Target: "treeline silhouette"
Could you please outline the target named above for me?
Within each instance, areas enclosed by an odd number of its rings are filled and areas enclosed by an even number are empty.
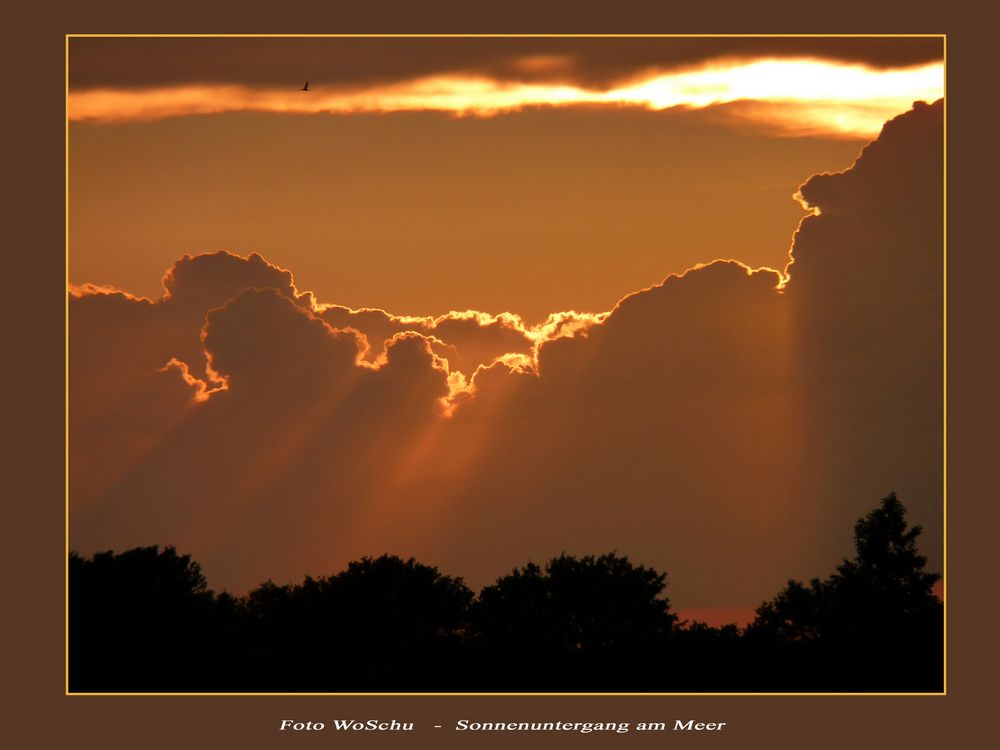
[[[421,563],[389,555],[352,562],[343,572],[293,585],[262,584],[242,597],[210,591],[197,563],[171,548],[148,547],[95,554],[90,560],[72,552],[69,562],[69,685],[72,692],[936,692],[943,686],[943,606],[931,589],[940,576],[928,571],[915,543],[921,527],[907,527],[904,508],[893,493],[855,526],[856,557],[844,561],[828,579],[789,583],[776,597],[758,607],[754,621],[744,628],[677,621],[664,594],[666,575],[615,554],[579,558],[563,555],[541,567],[530,562],[475,595],[462,581]]]

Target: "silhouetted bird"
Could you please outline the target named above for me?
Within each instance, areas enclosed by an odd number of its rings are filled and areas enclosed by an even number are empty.
[[[309,88],[309,84],[308,79],[300,90],[308,92],[310,90]]]

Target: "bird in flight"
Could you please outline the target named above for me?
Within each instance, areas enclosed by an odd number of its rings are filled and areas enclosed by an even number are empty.
[[[311,89],[309,89],[309,84],[308,79],[300,90],[303,91],[307,92]]]

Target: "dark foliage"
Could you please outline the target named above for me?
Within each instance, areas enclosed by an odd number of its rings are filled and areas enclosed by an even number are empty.
[[[762,605],[746,633],[756,655],[766,657],[755,664],[763,684],[812,691],[940,691],[942,684],[943,606],[931,589],[940,576],[923,571],[927,560],[918,553],[916,543],[921,527],[907,528],[904,508],[894,493],[883,500],[880,507],[855,523],[855,559],[842,561],[834,575],[823,581],[814,578],[808,585],[793,581],[773,600]]]
[[[747,629],[678,622],[664,594],[666,575],[614,554],[578,558],[562,555],[542,567],[529,562],[474,596],[461,579],[440,574],[437,569],[389,555],[353,562],[341,573],[282,586],[267,581],[241,598],[209,591],[197,563],[170,548],[142,547],[119,554],[105,552],[88,559],[72,553],[69,562],[69,624],[70,690],[74,692],[705,692],[934,692],[942,690],[943,606],[931,590],[939,575],[923,571],[927,561],[916,550],[920,527],[907,528],[904,508],[893,493],[855,526],[856,557],[840,564],[830,579],[792,582],[772,600],[761,605]]]
[[[483,590],[472,611],[475,660],[483,665],[478,676],[482,690],[525,691],[570,691],[582,689],[608,691],[630,684],[632,690],[655,689],[658,668],[676,617],[670,613],[668,600],[662,597],[666,576],[648,568],[634,566],[624,557],[608,554],[597,558],[590,556],[579,559],[564,555],[549,562],[544,570],[531,563]]]
[[[208,590],[198,564],[169,547],[161,551],[158,547],[137,548],[117,555],[110,552],[101,553],[88,560],[72,553],[69,560],[69,674],[71,691],[192,691],[208,687],[204,676],[214,676],[224,667],[225,629],[233,624],[225,615],[228,597],[216,597]]]
[[[350,563],[347,570],[329,578],[308,578],[299,586],[279,586],[269,582],[250,592],[240,603],[248,650],[255,655],[256,670],[243,676],[243,683],[257,690],[346,692],[443,690],[452,685],[460,666],[460,647],[467,612],[474,595],[461,580],[440,575],[436,568],[387,555]]]

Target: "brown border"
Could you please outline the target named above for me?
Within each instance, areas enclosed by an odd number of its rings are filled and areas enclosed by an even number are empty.
[[[277,719],[287,717],[382,716],[444,724],[460,717],[632,721],[689,717],[730,721],[730,729],[708,741],[772,747],[804,743],[817,749],[884,744],[932,747],[981,731],[987,737],[989,714],[981,716],[995,684],[985,670],[988,593],[977,590],[996,507],[981,472],[996,433],[976,416],[982,412],[981,397],[994,390],[997,356],[985,337],[988,274],[972,248],[991,249],[993,233],[977,223],[991,215],[979,204],[992,195],[991,174],[981,172],[982,150],[993,141],[993,121],[976,108],[993,94],[988,81],[995,41],[985,36],[992,25],[954,9],[933,16],[906,5],[814,8],[816,21],[806,24],[808,7],[775,8],[743,7],[726,25],[731,31],[794,32],[821,25],[825,15],[852,19],[856,28],[816,29],[822,31],[946,32],[949,40],[949,163],[948,386],[950,586],[949,693],[946,697],[851,698],[789,697],[365,698],[354,697],[68,698],[62,694],[63,600],[56,592],[63,581],[62,540],[58,530],[64,510],[54,499],[64,492],[63,457],[63,393],[64,229],[59,207],[63,200],[63,35],[93,31],[133,32],[149,28],[165,31],[309,31],[286,27],[303,13],[286,5],[273,17],[232,16],[233,10],[199,5],[193,26],[177,19],[181,10],[147,7],[145,20],[105,8],[78,7],[63,15],[42,7],[34,20],[18,11],[10,21],[8,70],[19,78],[9,87],[8,183],[17,189],[8,208],[12,233],[9,257],[16,267],[12,310],[26,311],[10,330],[6,373],[18,390],[10,397],[16,439],[7,450],[15,486],[9,489],[8,546],[17,565],[6,609],[10,709],[5,734],[17,746],[175,747],[184,742],[198,747],[225,743],[247,748],[280,746],[279,740],[376,746],[510,746],[510,737],[447,735],[361,736],[352,742],[325,732],[307,740],[270,736]],[[474,24],[460,14],[437,24],[417,5],[374,21],[328,7],[326,21],[311,10],[307,15],[323,31],[367,31],[386,21],[402,31],[523,31],[527,26],[490,15]],[[571,23],[556,9],[535,8],[529,24],[538,31],[681,32],[680,10],[666,6],[657,18],[637,16],[619,3],[611,20],[575,8]],[[599,735],[516,735],[515,742],[539,747],[580,742],[662,745],[678,736],[625,734],[594,740]],[[711,8],[701,23],[686,21],[684,31],[697,31],[720,22],[719,8]]]

